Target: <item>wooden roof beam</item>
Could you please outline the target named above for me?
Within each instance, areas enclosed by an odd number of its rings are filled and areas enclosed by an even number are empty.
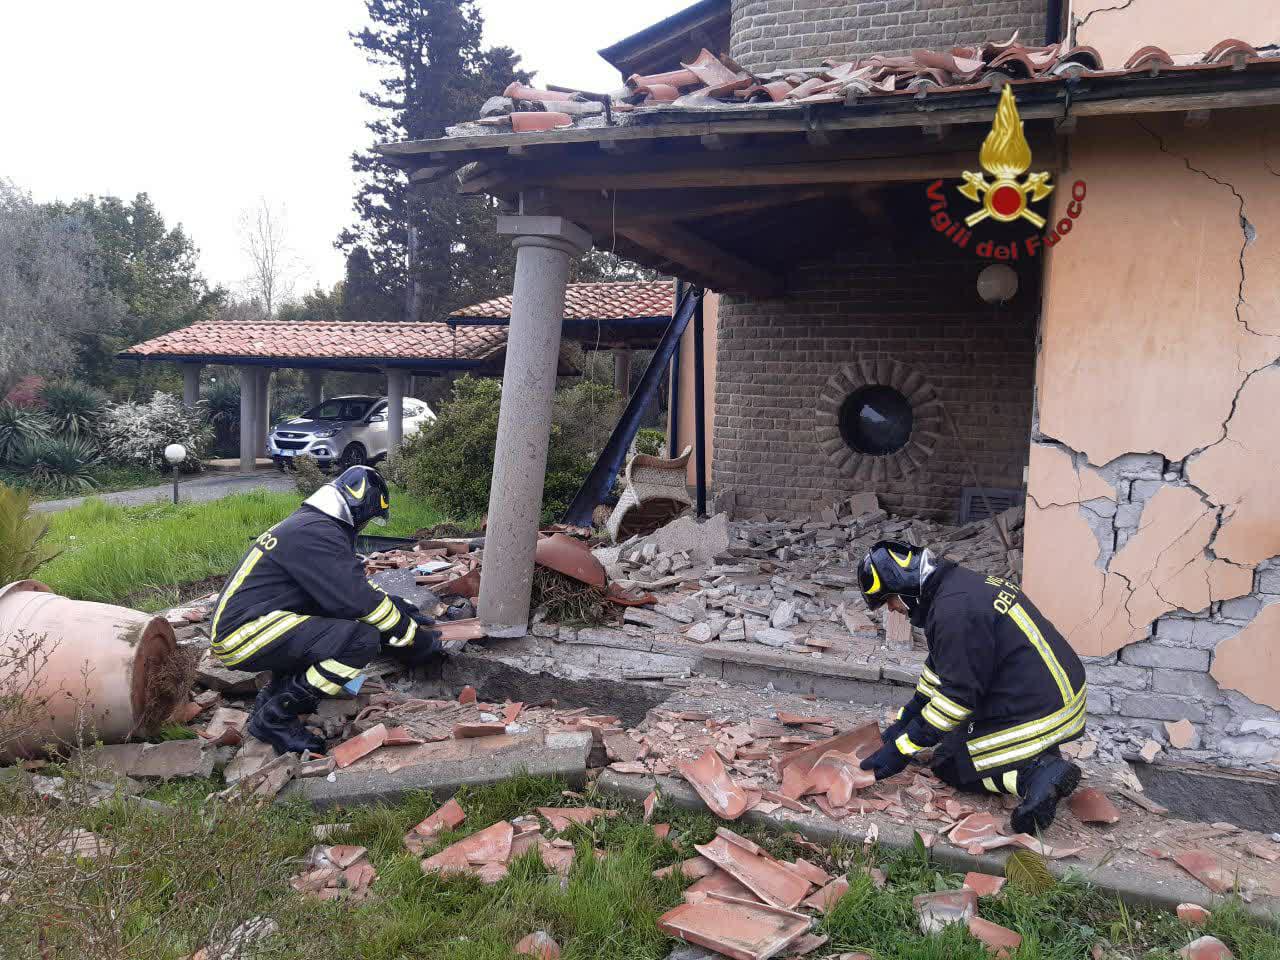
[[[677,224],[630,224],[618,227],[618,232],[635,244],[657,255],[689,268],[710,286],[718,290],[742,292],[764,297],[780,295],[785,288],[783,279],[721,248]]]

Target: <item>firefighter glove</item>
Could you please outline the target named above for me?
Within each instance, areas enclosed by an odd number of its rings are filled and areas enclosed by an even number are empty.
[[[882,747],[861,763],[861,769],[873,771],[877,781],[886,779],[901,773],[907,766],[910,759],[900,751],[894,741],[888,741]]]

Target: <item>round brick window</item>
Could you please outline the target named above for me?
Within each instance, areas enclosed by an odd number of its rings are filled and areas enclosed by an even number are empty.
[[[914,417],[910,403],[900,391],[885,385],[870,385],[859,389],[848,395],[840,406],[839,421],[841,436],[849,447],[860,453],[876,456],[884,456],[901,450],[910,439]]]
[[[824,453],[840,472],[860,481],[875,482],[903,478],[922,467],[931,456],[941,435],[941,407],[936,390],[921,373],[895,360],[866,360],[842,366],[827,382],[818,399],[816,413],[817,438]]]

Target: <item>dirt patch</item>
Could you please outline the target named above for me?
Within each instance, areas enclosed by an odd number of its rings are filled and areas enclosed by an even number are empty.
[[[199,654],[194,647],[179,647],[173,656],[151,658],[145,666],[146,674],[143,709],[138,719],[140,733],[157,730],[168,718],[177,704],[184,699],[194,684]]]

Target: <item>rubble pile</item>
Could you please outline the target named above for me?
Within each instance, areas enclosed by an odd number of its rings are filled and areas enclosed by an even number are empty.
[[[655,593],[657,602],[651,610],[627,609],[623,628],[632,627],[679,635],[692,642],[747,641],[819,656],[825,651],[847,656],[859,647],[873,647],[882,635],[890,649],[912,649],[911,626],[887,611],[867,611],[858,588],[856,566],[871,545],[886,538],[932,549],[936,555],[990,575],[1017,578],[1021,573],[1023,508],[1014,507],[995,518],[954,527],[927,520],[893,517],[880,508],[875,494],[863,493],[829,508],[819,518],[780,520],[759,516],[731,523],[723,513],[700,525],[684,517],[646,537],[635,537],[618,546],[595,549],[610,579],[623,587]]]

